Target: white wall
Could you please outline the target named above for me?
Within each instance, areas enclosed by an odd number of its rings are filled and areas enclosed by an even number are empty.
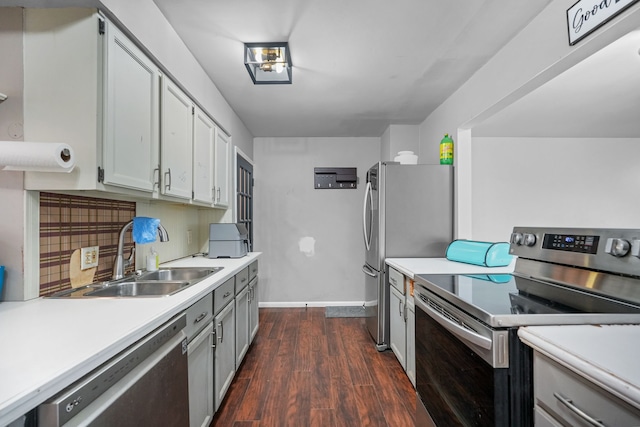
[[[420,130],[418,125],[401,125],[391,124],[385,131],[381,137],[381,150],[380,161],[392,161],[399,151],[413,151],[416,155],[419,150],[419,132]],[[423,159],[419,158],[418,163],[427,164],[433,163],[433,158],[427,158]]]
[[[22,300],[24,295],[24,289],[22,285],[24,277],[22,267],[24,216],[23,185],[23,172],[16,172],[0,171],[0,198],[2,202],[2,209],[0,225],[0,264],[6,267],[4,290],[0,295],[0,300]],[[10,130],[13,125],[17,124],[21,125],[23,121],[23,97],[22,93],[23,79],[23,62],[15,59],[22,57],[22,10],[18,8],[0,8],[0,51],[5,59],[0,62],[0,91],[9,97],[0,104],[0,141],[22,140],[22,136],[14,138],[15,132]]]
[[[362,228],[362,212],[366,172],[380,158],[380,138],[255,138],[254,143],[255,166],[254,171],[255,183],[255,250],[264,252],[260,262],[260,305],[285,306],[308,305],[360,305],[364,300],[364,276],[361,270],[364,259]],[[359,183],[357,189],[333,190],[314,190],[314,167],[357,167]]]
[[[489,117],[623,35],[640,27],[640,4],[634,5],[603,27],[574,46],[569,46],[567,41],[566,10],[574,4],[575,0],[555,0],[456,92],[435,110],[420,126],[420,158],[425,153],[435,151],[443,133],[453,134],[455,141],[456,192],[456,237],[469,238],[504,239],[504,231],[497,231],[490,221],[479,221],[476,217],[476,212],[490,209],[489,204],[475,194],[484,191],[474,180],[474,171],[481,166],[476,164],[475,153],[472,144],[476,143],[472,135],[474,125]],[[521,164],[521,175],[505,177],[496,171],[492,174],[494,182],[504,179],[518,180],[527,168]],[[527,226],[531,218],[524,215],[520,216],[515,215],[508,220]],[[511,192],[500,194],[505,205],[512,196],[515,184]],[[555,190],[560,193],[563,182],[559,182]],[[529,203],[540,203],[544,200],[537,198]],[[607,207],[600,206],[600,216]],[[555,226],[556,221],[544,225]],[[619,218],[616,225],[625,219]],[[538,166],[532,166],[534,173]],[[585,221],[594,219],[584,217]]]
[[[640,139],[522,138],[473,138],[472,147],[473,168],[472,173],[473,190],[472,215],[473,238],[477,240],[508,241],[513,226],[534,226],[638,228],[639,202],[635,195],[640,187],[640,169],[637,165],[640,158]]]

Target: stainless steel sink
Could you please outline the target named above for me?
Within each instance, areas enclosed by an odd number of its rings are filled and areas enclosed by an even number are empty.
[[[186,281],[126,281],[105,286],[104,288],[89,292],[83,295],[87,297],[144,297],[167,296],[175,293],[193,284]]]
[[[123,279],[92,284],[59,292],[48,298],[102,298],[109,297],[113,298],[124,297],[160,297],[172,295],[203,280],[207,277],[223,269],[223,267],[199,268],[179,267],[181,268],[164,268],[160,270],[140,273]]]
[[[221,266],[217,268],[178,268],[162,269],[155,271],[151,271],[143,273],[135,280],[138,281],[143,280],[147,281],[151,280],[172,281],[191,281],[201,279],[210,275],[220,270]]]

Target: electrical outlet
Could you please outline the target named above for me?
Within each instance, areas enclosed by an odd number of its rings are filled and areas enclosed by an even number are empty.
[[[96,246],[91,247],[81,248],[81,270],[83,270],[94,267],[98,267],[99,252],[99,248],[100,247]]]

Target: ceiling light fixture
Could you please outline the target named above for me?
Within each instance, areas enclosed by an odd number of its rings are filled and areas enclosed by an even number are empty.
[[[287,42],[274,42],[272,43],[245,43],[245,65],[255,85],[256,84],[292,84],[292,66],[289,47]]]

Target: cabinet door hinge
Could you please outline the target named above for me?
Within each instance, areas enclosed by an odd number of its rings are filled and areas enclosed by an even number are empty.
[[[195,115],[195,108],[196,107],[192,106],[192,115]]]
[[[98,167],[98,182],[104,182],[104,169],[100,167]]]
[[[104,19],[99,18],[98,21],[98,31],[99,35],[104,35],[105,33],[105,23]]]

